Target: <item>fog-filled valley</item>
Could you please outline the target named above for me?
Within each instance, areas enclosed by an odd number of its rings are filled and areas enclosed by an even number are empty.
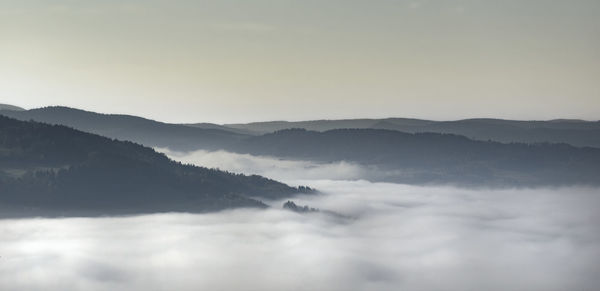
[[[105,115],[64,108],[30,111],[59,120],[47,123],[0,117],[0,290],[445,290],[593,290],[600,282],[594,271],[600,267],[600,234],[598,230],[600,199],[598,173],[600,149],[562,144],[530,144],[472,140],[462,136],[434,133],[410,133],[381,129],[339,129],[323,132],[289,129],[261,135],[224,131],[223,127],[174,125],[129,116]],[[81,124],[69,114],[87,122]]]
[[[263,201],[272,207],[265,209],[242,208],[204,214],[169,213],[120,217],[0,219],[0,290],[428,290],[594,290],[600,283],[596,270],[600,267],[600,235],[598,231],[600,196],[597,188],[583,187],[496,189],[443,186],[416,186],[388,183],[375,183],[358,179],[371,169],[348,163],[321,164],[305,161],[294,161],[232,153],[200,151],[184,153],[159,149],[175,160],[238,173],[259,174],[293,185],[307,185],[320,191],[316,194],[306,194],[289,198]],[[281,208],[286,200],[320,209],[316,212],[298,213]]]
[[[343,162],[323,163],[309,161],[281,159],[276,157],[233,153],[222,150],[218,151],[208,151],[202,150],[187,152],[172,151],[167,148],[156,148],[157,151],[165,154],[172,159],[185,163],[199,165],[210,168],[214,168],[237,173],[252,174],[256,174],[278,180],[284,180],[296,184],[301,183],[301,180],[355,180],[384,175],[386,173],[374,167],[366,167],[353,163],[342,161]]]
[[[104,114],[67,107],[54,106],[27,110],[0,110],[0,114],[26,122],[37,122],[60,125],[110,138],[138,143],[149,147],[168,148],[174,151],[187,152],[202,150],[209,151],[223,150],[240,154],[263,155],[286,159],[333,164],[348,163],[370,169],[361,178],[376,182],[389,182],[419,185],[432,184],[452,184],[464,186],[493,187],[511,187],[595,185],[600,187],[600,150],[596,141],[600,135],[598,121],[564,120],[532,121],[486,119],[477,119],[442,122],[440,126],[427,127],[423,125],[438,123],[431,121],[396,118],[384,120],[397,126],[375,126],[378,120],[357,119],[353,120],[292,122],[266,122],[268,126],[263,128],[263,123],[242,125],[220,125],[204,123],[190,125],[165,123],[136,116],[113,114]],[[261,131],[247,131],[258,126]]]
[[[192,1],[0,0],[0,291],[555,291],[600,291],[600,1],[580,0],[477,1],[415,0],[373,1],[286,1],[208,0]]]

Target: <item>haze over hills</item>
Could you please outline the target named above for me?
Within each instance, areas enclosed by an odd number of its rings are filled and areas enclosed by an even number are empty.
[[[291,195],[312,190],[304,187],[296,188],[259,176],[248,176],[177,163],[151,149],[134,143],[115,140],[61,126],[22,121],[0,116],[0,216],[32,216],[130,214],[177,211],[184,212],[203,212],[238,207],[266,207],[263,203],[253,198],[285,198]]]
[[[600,0],[324,0],[320,1],[292,0],[0,0],[0,291],[546,291],[600,291]]]
[[[231,131],[227,131],[214,128],[198,128],[175,124],[169,124],[134,116],[114,114],[103,114],[66,107],[56,106],[20,111],[13,111],[1,110],[0,114],[20,120],[33,120],[46,123],[65,125],[80,130],[112,138],[131,141],[154,147],[168,147],[175,150],[218,149],[228,144],[235,142],[246,136]]]
[[[243,140],[228,150],[256,155],[268,155],[285,158],[326,162],[346,161],[379,168],[380,175],[370,176],[371,180],[396,182],[414,184],[452,184],[482,186],[517,186],[570,185],[579,184],[600,185],[600,149],[587,147],[582,149],[565,144],[531,144],[513,143],[507,144],[488,141],[475,141],[459,135],[432,133],[407,133],[389,130],[371,129],[344,129],[319,132],[293,128]]]
[[[200,149],[209,151],[222,150],[239,153],[328,163],[344,161],[366,166],[373,170],[363,179],[414,184],[457,184],[471,186],[529,186],[591,184],[596,185],[600,183],[600,160],[597,148],[580,148],[565,144],[546,144],[554,142],[569,143],[573,145],[596,145],[600,137],[600,123],[576,120],[520,121],[489,119],[474,119],[444,122],[397,118],[381,119],[328,120],[297,122],[271,122],[242,125],[228,125],[236,128],[206,123],[192,125],[168,124],[133,116],[102,114],[63,107],[48,107],[23,111],[0,111],[4,115],[24,120],[33,120],[64,125],[113,138],[134,141],[148,146],[168,148],[172,150],[186,152]],[[243,134],[253,130],[268,131],[292,126],[313,128],[320,131],[302,130],[283,130],[261,135],[256,131],[252,134]],[[338,127],[354,127],[355,129],[328,129]],[[460,132],[466,136],[451,134],[447,132]]]
[[[228,126],[211,123],[194,123],[190,124],[182,124],[182,125],[199,128],[206,129],[215,129],[233,132],[236,133],[246,135],[257,135],[261,134],[255,131],[254,131],[241,128],[229,127]]]
[[[462,135],[472,139],[488,141],[534,143],[541,142],[566,143],[576,146],[583,146],[600,147],[600,121],[566,120],[562,119],[545,121],[523,121],[483,118],[452,121],[437,121],[402,118],[388,118],[384,119],[357,119],[335,120],[321,120],[290,122],[283,121],[261,122],[242,124],[226,124],[227,127],[251,131],[258,135],[291,128],[301,128],[314,131],[325,131],[334,129],[357,128],[365,129],[369,128],[394,130],[412,133],[423,132],[446,133]]]
[[[0,104],[0,110],[20,111],[26,110],[25,109],[17,106],[6,104]]]
[[[284,129],[299,128],[315,131],[352,128],[361,129],[386,129],[412,133],[427,132],[457,134],[473,139],[486,141],[534,143],[546,142],[555,143],[566,143],[580,147],[586,146],[600,147],[600,121],[567,120],[563,119],[544,121],[523,121],[482,118],[451,121],[437,121],[402,118],[327,120],[299,121],[295,122],[277,121],[221,125],[209,123],[183,124],[170,124],[129,115],[109,114],[102,114],[66,107],[55,106],[21,111],[0,110],[0,114],[21,120],[32,120],[54,124],[66,125],[84,131],[122,140],[128,140],[155,147],[167,147],[174,150],[185,151],[200,149],[214,150],[224,148],[250,136],[260,135]]]

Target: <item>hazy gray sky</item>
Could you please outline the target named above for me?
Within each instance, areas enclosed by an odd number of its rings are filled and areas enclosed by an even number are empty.
[[[0,101],[29,108],[50,105],[66,105],[95,111],[133,114],[174,122],[208,121],[215,122],[234,122],[279,119],[299,119],[397,116],[442,119],[474,117],[495,117],[525,119],[575,118],[600,120],[600,1],[529,0],[509,1],[391,1],[260,0],[250,1],[130,1],[116,0],[90,1],[0,0]]]

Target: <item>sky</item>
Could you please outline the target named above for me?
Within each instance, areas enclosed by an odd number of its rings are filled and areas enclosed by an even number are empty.
[[[31,108],[52,105],[62,105],[100,112],[133,114],[169,122],[204,122],[227,123],[272,120],[293,120],[371,117],[410,117],[443,120],[479,117],[522,119],[578,118],[592,120],[600,118],[600,1],[509,0],[505,1],[430,0],[410,1],[376,0],[370,1],[342,0],[164,1],[0,0],[0,102]]]

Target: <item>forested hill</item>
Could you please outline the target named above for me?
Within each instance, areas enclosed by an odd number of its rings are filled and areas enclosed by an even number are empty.
[[[536,186],[585,184],[586,185],[600,185],[600,148],[579,148],[564,144],[541,144],[503,143],[472,140],[462,136],[432,133],[406,133],[389,130],[363,129],[345,129],[322,132],[292,129],[246,139],[229,149],[236,152],[325,162],[348,161],[375,167],[381,170],[379,175],[374,175],[370,178],[376,180],[421,184],[428,183],[445,183],[488,186]]]
[[[13,118],[25,121],[32,120],[52,124],[65,125],[83,131],[121,140],[127,140],[153,147],[165,147],[182,151],[202,149],[216,150],[235,142],[247,136],[241,134],[216,128],[200,128],[184,125],[164,123],[129,115],[103,114],[65,107],[56,106],[28,110],[24,111],[0,110],[0,114]]]
[[[490,140],[508,143],[512,142],[535,143],[543,142],[558,143],[567,143],[579,147],[588,146],[600,148],[600,121],[568,120],[526,121],[485,118],[469,119],[450,121],[438,121],[403,118],[387,118],[385,119],[356,119],[334,120],[321,120],[288,122],[282,121],[260,122],[244,124],[229,124],[225,126],[241,130],[245,130],[256,135],[270,133],[279,130],[294,128],[301,128],[316,131],[322,131],[351,128],[356,129],[383,129],[394,130],[411,133],[420,133],[424,132],[443,133],[462,135],[472,139],[485,141]]]
[[[321,120],[290,122],[278,121],[220,125],[208,123],[188,124],[170,124],[129,115],[103,114],[65,107],[56,106],[27,110],[8,110],[0,108],[0,114],[25,121],[31,120],[53,124],[65,125],[80,130],[122,140],[132,141],[153,147],[165,147],[179,151],[188,151],[200,149],[215,150],[227,148],[249,137],[291,128],[300,128],[322,132],[335,129],[384,129],[412,133],[422,133],[427,132],[463,135],[471,139],[486,141],[534,143],[566,143],[579,147],[591,146],[600,148],[600,121],[569,120],[525,121],[494,119],[469,119],[453,121],[437,121],[401,118],[328,120]]]
[[[418,184],[433,183],[452,183],[470,185],[505,186],[536,186],[584,184],[600,185],[600,148],[578,147],[582,145],[600,143],[600,123],[574,120],[532,121],[518,121],[491,119],[474,119],[451,122],[437,122],[424,120],[395,118],[385,119],[364,119],[329,121],[312,121],[297,123],[274,122],[258,123],[259,128],[271,129],[296,124],[320,128],[341,126],[358,127],[372,127],[361,129],[338,129],[325,131],[285,130],[259,136],[242,134],[254,128],[244,127],[237,132],[228,132],[225,127],[209,124],[200,124],[193,126],[162,123],[133,116],[101,114],[63,107],[48,107],[24,111],[0,111],[5,114],[24,120],[32,119],[52,123],[61,124],[109,137],[138,142],[148,146],[168,147],[180,151],[201,149],[210,150],[222,149],[242,153],[327,162],[340,161],[350,161],[371,167],[367,178],[371,180]],[[418,131],[462,132],[468,137],[444,133],[420,133]],[[406,133],[398,130],[417,131],[417,133]],[[574,147],[565,143],[579,145]]]
[[[33,120],[53,124],[65,125],[80,130],[122,140],[132,141],[153,147],[167,147],[173,150],[188,151],[200,149],[213,150],[223,149],[249,137],[292,128],[300,128],[322,132],[335,129],[384,129],[412,133],[434,132],[462,135],[471,139],[486,141],[534,143],[548,142],[553,143],[566,143],[579,147],[591,146],[600,148],[600,121],[571,120],[523,121],[485,118],[450,121],[438,121],[403,118],[327,120],[318,120],[293,122],[277,121],[220,125],[208,123],[186,124],[170,124],[129,115],[103,114],[65,107],[55,106],[26,110],[6,109],[18,107],[0,106],[0,114],[21,120]]]
[[[149,148],[134,143],[114,140],[62,126],[20,121],[0,115],[0,216],[71,215],[128,214],[174,211],[199,212],[218,210],[235,207],[265,207],[263,203],[249,197],[282,198],[310,189],[296,188],[259,176],[247,176],[177,163]]]

